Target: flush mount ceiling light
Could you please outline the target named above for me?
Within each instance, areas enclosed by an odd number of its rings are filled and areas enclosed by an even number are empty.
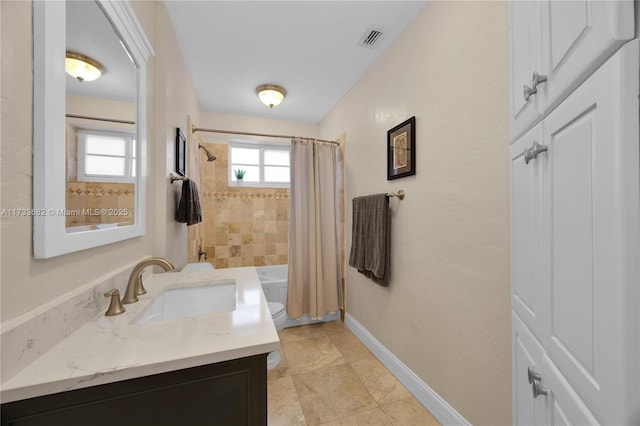
[[[270,108],[272,108],[280,104],[286,95],[286,90],[278,85],[264,84],[266,85],[261,85],[256,88],[256,92],[259,98],[264,104]]]
[[[67,51],[65,61],[65,70],[67,73],[81,82],[86,81],[93,81],[97,79],[105,72],[105,68],[98,62],[89,57],[79,53]]]

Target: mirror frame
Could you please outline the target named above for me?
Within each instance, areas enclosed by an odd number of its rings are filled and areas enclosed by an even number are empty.
[[[128,50],[137,68],[137,95],[136,118],[137,145],[136,196],[134,208],[134,225],[75,233],[67,233],[64,212],[66,208],[66,180],[65,103],[66,99],[64,61],[66,49],[66,2],[33,1],[33,215],[34,258],[44,259],[108,244],[145,234],[146,166],[147,94],[147,60],[154,52],[130,4],[124,1],[95,0]]]

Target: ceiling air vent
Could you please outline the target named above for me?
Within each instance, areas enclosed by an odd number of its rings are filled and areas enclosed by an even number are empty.
[[[365,47],[371,48],[375,48],[380,40],[384,37],[384,33],[381,27],[370,27],[364,34],[360,40],[358,44]]]

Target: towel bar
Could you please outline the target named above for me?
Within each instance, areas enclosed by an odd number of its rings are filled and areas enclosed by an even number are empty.
[[[400,190],[396,193],[387,193],[387,196],[390,197],[397,197],[401,200],[403,200],[405,196],[405,194],[404,190]]]

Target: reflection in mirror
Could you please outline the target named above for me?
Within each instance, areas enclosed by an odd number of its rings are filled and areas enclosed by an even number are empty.
[[[65,224],[67,233],[105,229],[134,224],[136,185],[136,86],[137,68],[133,62],[130,54],[98,4],[93,1],[72,1],[66,3],[66,120],[66,151]],[[85,70],[90,71],[86,76],[81,73]],[[84,62],[78,67],[78,58]]]

